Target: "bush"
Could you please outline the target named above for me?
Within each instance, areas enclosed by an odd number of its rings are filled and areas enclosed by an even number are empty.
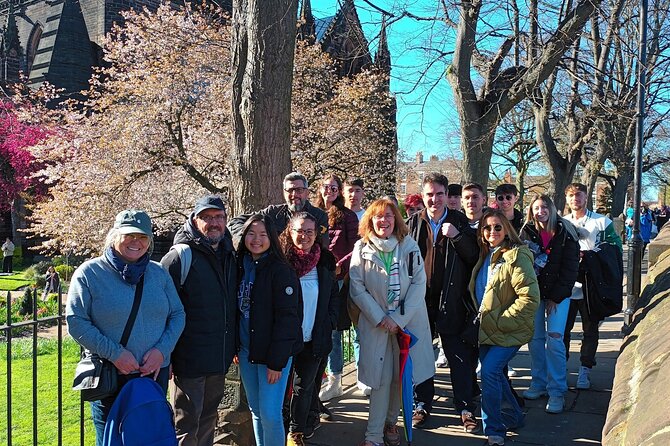
[[[20,245],[16,245],[12,259],[12,264],[14,269],[20,269],[23,265],[23,261],[22,248]]]
[[[61,279],[62,280],[69,281],[75,269],[73,266],[61,264],[55,267],[56,272],[58,273]]]
[[[56,267],[60,265],[64,265],[66,262],[66,260],[64,256],[54,256],[51,261],[54,267]]]
[[[44,288],[46,284],[45,274],[49,266],[51,266],[51,263],[46,261],[41,261],[27,268],[24,272],[24,277],[29,280],[34,281],[36,288]]]
[[[22,299],[20,305],[18,312],[19,315],[26,315],[32,313],[33,309],[33,292],[31,288],[26,288]]]

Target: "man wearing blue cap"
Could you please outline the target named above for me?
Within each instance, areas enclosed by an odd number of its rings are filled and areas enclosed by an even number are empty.
[[[209,446],[213,444],[218,407],[224,395],[224,378],[235,354],[236,338],[236,283],[237,265],[231,237],[226,228],[227,216],[224,204],[219,196],[207,195],[197,200],[194,211],[175,235],[174,246],[160,261],[169,272],[180,295],[186,314],[186,326],[173,353],[172,359],[174,384],[171,388],[171,400],[174,407],[175,425],[180,446]]]

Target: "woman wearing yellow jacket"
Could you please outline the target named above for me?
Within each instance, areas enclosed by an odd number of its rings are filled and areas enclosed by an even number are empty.
[[[534,331],[534,316],[539,303],[540,294],[536,276],[533,267],[533,256],[527,246],[522,242],[504,214],[498,210],[488,210],[481,218],[478,231],[478,242],[481,248],[479,260],[473,271],[469,289],[479,309],[479,335],[482,389],[482,421],[489,445],[504,445],[506,431],[523,426],[523,414],[507,382],[503,370],[522,345],[530,341]]]

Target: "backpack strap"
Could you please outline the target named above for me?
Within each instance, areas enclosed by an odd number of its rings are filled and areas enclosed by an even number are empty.
[[[179,243],[173,246],[169,249],[176,251],[180,259],[180,264],[181,268],[180,273],[180,285],[183,286],[185,282],[189,272],[192,262],[192,256],[191,247],[187,244],[183,243]]]

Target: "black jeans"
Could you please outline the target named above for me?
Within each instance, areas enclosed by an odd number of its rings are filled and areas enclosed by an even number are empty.
[[[306,342],[301,352],[295,356],[293,364],[294,368],[293,390],[290,405],[290,415],[289,432],[305,432],[307,422],[309,414],[314,402],[314,394],[316,393],[318,399],[318,388],[315,386],[316,378],[320,369],[322,359],[313,355],[313,347],[312,342]]]
[[[580,357],[581,365],[590,368],[596,365],[595,355],[597,351],[599,339],[599,321],[594,321],[589,318],[587,306],[585,299],[571,300],[566,325],[564,336],[564,341],[566,348],[566,358],[569,357],[571,333],[575,323],[578,311],[581,317],[583,334],[583,338],[580,349]]]
[[[477,409],[474,400],[475,396],[480,393],[476,375],[476,371],[478,356],[478,349],[463,342],[459,336],[440,334],[442,346],[449,364],[451,381],[454,395],[454,406],[459,413],[464,410],[473,412]],[[423,403],[423,408],[430,414],[435,391],[434,378],[431,378],[415,386],[415,403]]]
[[[13,256],[5,256],[3,259],[3,272],[6,273],[12,273],[13,271]]]

